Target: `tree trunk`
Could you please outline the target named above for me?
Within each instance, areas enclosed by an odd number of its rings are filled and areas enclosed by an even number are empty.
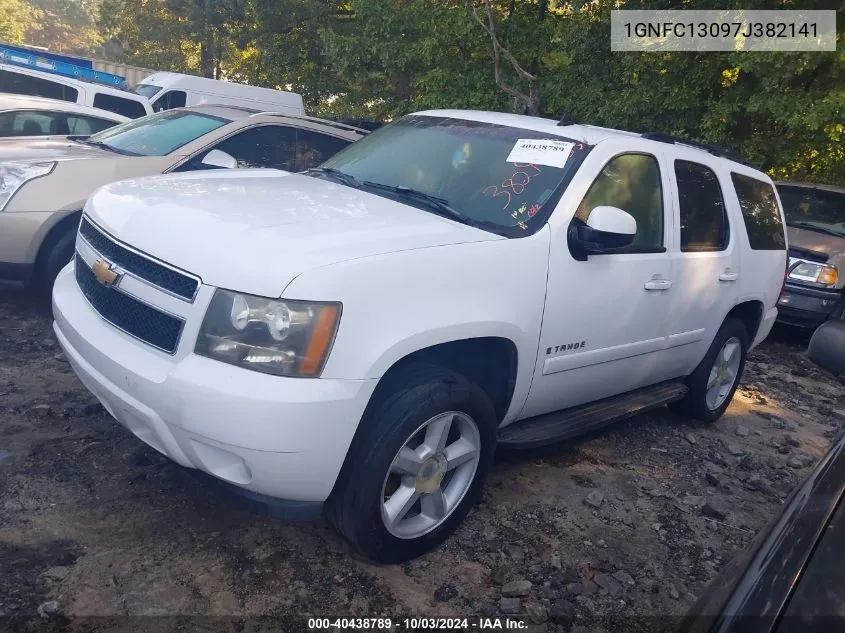
[[[214,67],[213,44],[211,35],[208,29],[205,28],[200,46],[200,70],[203,77],[212,78],[214,77]]]

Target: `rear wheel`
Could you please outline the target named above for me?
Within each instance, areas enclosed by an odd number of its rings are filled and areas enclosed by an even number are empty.
[[[728,318],[723,323],[703,360],[686,381],[689,391],[683,399],[669,406],[677,412],[710,423],[721,417],[731,401],[741,378],[745,363],[748,346],[748,335],[744,325],[736,319]]]
[[[363,419],[362,438],[355,442],[330,503],[330,518],[340,532],[367,558],[384,563],[396,563],[421,555],[447,538],[457,527],[480,496],[492,459],[495,442],[496,417],[492,406],[482,390],[458,374],[439,367],[420,365],[407,367],[391,380],[391,388],[382,392]]]

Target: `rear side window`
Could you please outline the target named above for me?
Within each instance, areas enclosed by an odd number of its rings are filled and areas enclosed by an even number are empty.
[[[674,166],[678,189],[681,232],[681,251],[713,251],[726,249],[728,241],[728,225],[722,193],[716,174],[708,167],[697,163],[676,159]]]
[[[295,172],[303,171],[317,166],[351,143],[351,141],[308,130],[297,129]]]
[[[73,102],[77,102],[78,92],[75,88],[53,81],[37,77],[5,70],[0,70],[0,92],[44,97]]]
[[[46,113],[31,111],[14,111],[0,114],[0,136],[37,136],[61,133],[55,129],[58,118],[62,116],[55,113]]]
[[[775,192],[773,186],[760,180],[732,172],[731,176],[739,201],[751,248],[755,250],[785,250],[784,228],[779,211]]]
[[[94,98],[93,105],[94,107],[106,110],[132,118],[144,117],[147,113],[142,104],[137,101],[103,93],[97,93]]]
[[[67,115],[68,134],[79,135],[90,135],[115,126],[117,122],[96,117],[92,117],[79,115]]]

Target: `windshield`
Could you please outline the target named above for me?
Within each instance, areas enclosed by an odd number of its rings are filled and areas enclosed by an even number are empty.
[[[516,237],[531,232],[544,222],[550,211],[544,205],[559,198],[562,183],[570,178],[588,150],[588,146],[557,135],[519,128],[459,119],[411,115],[403,118],[368,135],[327,160],[322,166],[352,175],[366,191],[395,198],[396,192],[368,187],[368,183],[411,189],[440,199],[467,220],[505,235]],[[431,205],[420,198],[405,195],[401,201],[430,211]]]
[[[807,187],[778,185],[778,191],[788,225],[807,229],[836,234],[845,237],[845,192],[836,192]]]
[[[101,144],[118,152],[147,156],[164,156],[207,133],[231,122],[231,120],[190,111],[171,110],[140,118],[111,128],[90,137],[87,141],[94,144]]]
[[[137,94],[150,99],[162,89],[162,87],[151,84],[146,84],[142,83],[137,85],[131,90]]]

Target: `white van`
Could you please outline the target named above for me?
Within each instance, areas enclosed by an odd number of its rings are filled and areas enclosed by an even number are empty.
[[[14,65],[0,64],[0,92],[57,99],[110,111],[133,119],[151,114],[153,110],[148,100],[143,97],[131,92],[96,83]]]
[[[158,72],[149,76],[134,87],[134,92],[150,100],[155,111],[180,107],[210,104],[258,108],[289,115],[304,115],[304,109],[301,95],[291,92],[246,85],[237,83],[169,72]]]

